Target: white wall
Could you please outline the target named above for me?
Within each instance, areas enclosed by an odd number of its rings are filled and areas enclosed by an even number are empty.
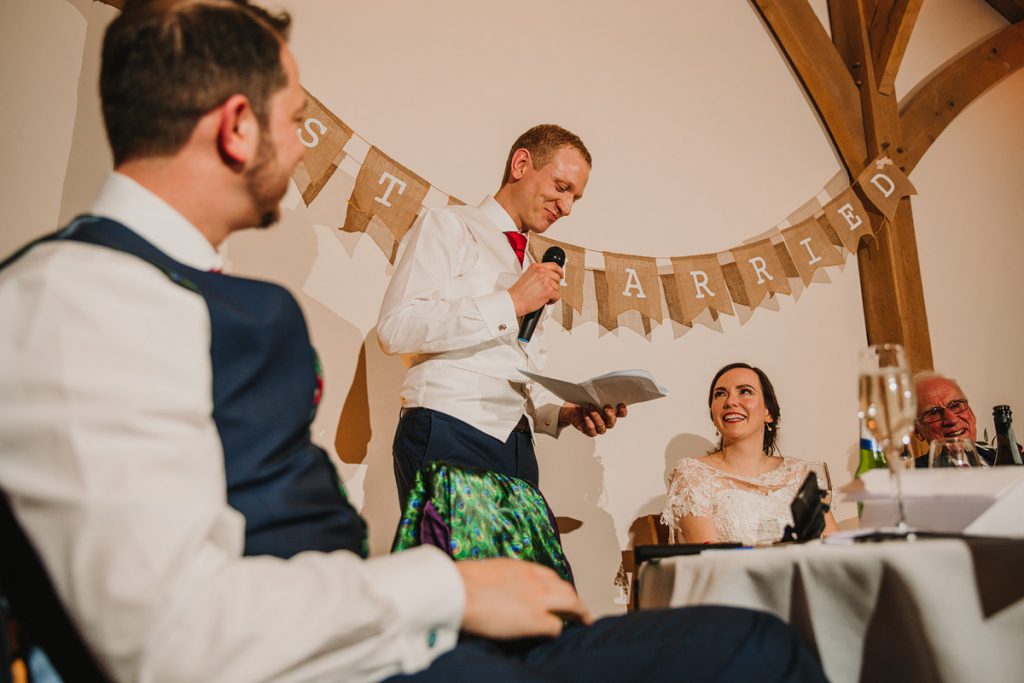
[[[279,3],[295,15],[293,43],[305,86],[364,137],[445,191],[471,202],[496,189],[509,143],[534,122],[557,122],[581,134],[596,158],[585,200],[549,234],[592,249],[665,256],[723,250],[769,228],[821,190],[840,167],[810,107],[751,6],[744,3],[648,1],[619,6],[574,0],[558,4],[529,0],[511,4],[293,0]],[[779,312],[759,310],[745,326],[725,317],[722,334],[699,326],[678,340],[664,327],[649,342],[628,331],[602,336],[594,323],[553,335],[550,373],[572,380],[623,367],[648,367],[672,393],[668,399],[635,407],[628,419],[606,437],[594,441],[570,432],[560,440],[538,439],[543,487],[557,514],[584,522],[564,539],[585,599],[598,614],[620,610],[612,583],[632,519],[663,506],[665,473],[677,459],[707,449],[714,435],[706,410],[707,385],[717,367],[740,359],[764,367],[775,383],[783,407],[782,442],[786,454],[828,462],[839,485],[849,479],[856,443],[855,357],[865,338],[856,265],[851,258],[843,270],[831,269],[832,285],[813,284],[797,299],[781,297]],[[1024,411],[1019,340],[1024,332],[1018,293],[1024,283],[1016,252],[1023,249],[1024,72],[993,88],[950,126],[910,176],[920,192],[913,202],[936,367],[961,377],[984,425],[992,403],[1008,402]],[[371,522],[373,550],[385,551],[398,515],[389,456],[403,367],[379,351],[372,329],[390,268],[369,238],[339,233],[352,180],[339,172],[309,209],[291,191],[280,227],[232,237],[226,252],[236,271],[285,282],[301,299],[326,367],[326,394],[314,431],[326,447],[336,443],[348,488]],[[1,254],[85,208],[109,165],[95,94],[98,41],[113,9],[87,0],[6,0],[0,35],[2,190],[8,217],[0,242]],[[963,48],[1005,24],[982,0],[926,2],[897,86],[900,94]],[[815,11],[825,16],[825,0],[814,0]]]

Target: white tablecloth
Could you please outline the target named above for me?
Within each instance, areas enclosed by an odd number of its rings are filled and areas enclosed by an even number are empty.
[[[767,611],[788,622],[819,655],[828,678],[838,683],[861,680],[922,681],[1024,681],[1024,542],[988,539],[968,542],[957,540],[927,540],[841,545],[812,544],[741,550],[706,551],[700,555],[653,561],[641,567],[639,577],[639,608],[710,604],[732,605]]]

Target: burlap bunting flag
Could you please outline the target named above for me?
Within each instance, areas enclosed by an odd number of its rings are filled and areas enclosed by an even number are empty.
[[[729,250],[735,259],[735,266],[744,290],[745,305],[752,309],[757,308],[768,294],[791,294],[786,272],[775,247],[768,238]],[[737,299],[736,303],[743,303]]]
[[[732,304],[717,253],[671,258],[673,273],[662,277],[665,293],[668,312],[671,319],[679,324],[690,326],[705,311],[709,311],[712,320],[717,320],[719,313],[734,315]]]
[[[870,216],[854,189],[850,187],[841,193],[823,208],[825,218],[846,249],[856,255],[860,241],[863,236],[873,236],[873,228],[870,220]]]
[[[634,330],[646,336],[650,335],[654,323],[661,323],[661,289],[656,260],[653,258],[605,252],[604,286],[607,290],[607,297],[598,296],[598,322],[609,331],[616,329],[620,323],[619,316],[626,311],[634,310],[640,313],[642,330]]]
[[[567,329],[572,329],[575,315],[583,313],[584,297],[585,263],[585,250],[577,246],[552,240],[536,233],[529,233],[528,249],[534,260],[539,262],[549,247],[556,246],[562,248],[565,253],[566,258],[563,270],[563,278],[561,291],[562,317],[562,325]]]
[[[303,159],[298,163],[292,175],[302,195],[304,203],[308,206],[315,198],[333,174],[344,157],[344,148],[353,135],[353,130],[343,122],[310,93],[304,89],[307,98],[302,127],[297,130],[300,140],[306,148]]]
[[[420,206],[430,187],[428,183],[375,147],[371,147],[367,153],[356,179],[342,231],[351,232],[364,232],[371,236],[384,253],[388,255],[389,262],[394,263],[398,244],[416,219]]]
[[[844,261],[842,252],[835,247],[817,219],[810,218],[796,225],[782,230],[781,233],[789,250],[790,255],[804,285],[809,285],[818,269],[827,266],[843,265]]]
[[[866,197],[888,220],[892,219],[901,198],[916,194],[916,190],[906,176],[889,157],[880,157],[868,165],[857,177],[857,182]]]

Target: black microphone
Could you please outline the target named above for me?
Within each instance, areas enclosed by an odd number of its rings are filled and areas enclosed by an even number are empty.
[[[519,341],[524,342],[529,342],[543,310],[543,305],[542,307],[525,315],[522,321],[518,336]],[[564,267],[565,259],[565,253],[563,249],[557,246],[552,246],[547,249],[543,255],[542,262],[551,262],[555,263],[560,267]]]

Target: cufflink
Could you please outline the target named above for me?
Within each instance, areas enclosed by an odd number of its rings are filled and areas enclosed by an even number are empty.
[[[498,331],[501,332],[505,331],[507,328],[507,327],[504,323],[500,323],[498,327]]]
[[[427,644],[428,648],[432,648],[436,645],[437,637],[436,629],[431,628],[427,635]]]

